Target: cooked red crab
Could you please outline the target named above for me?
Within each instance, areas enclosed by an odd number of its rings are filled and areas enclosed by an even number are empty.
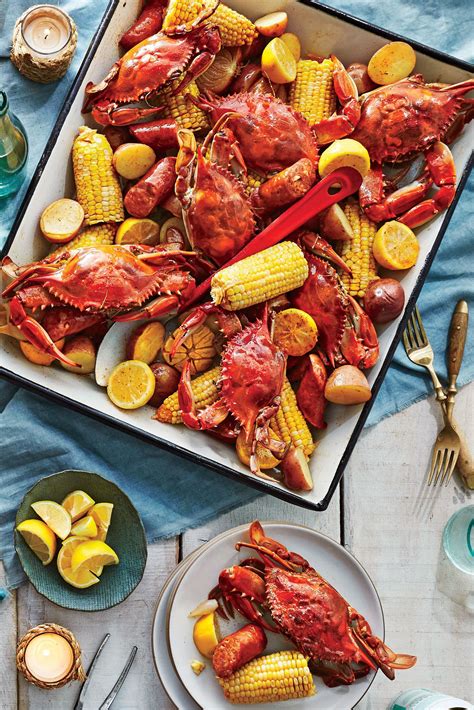
[[[111,246],[85,247],[58,255],[51,255],[42,261],[33,263],[25,267],[3,292],[3,297],[11,297],[9,304],[10,320],[31,343],[41,350],[69,365],[76,365],[58,349],[49,333],[26,309],[33,310],[47,307],[68,306],[67,318],[63,325],[68,335],[79,330],[70,322],[77,318],[81,330],[108,314],[119,320],[133,320],[139,318],[156,317],[168,312],[178,305],[180,294],[193,288],[194,280],[186,268],[186,256],[190,254],[166,245],[151,247],[140,245],[115,245]],[[55,338],[61,337],[58,333],[58,323],[53,323],[55,330]],[[65,311],[63,307],[60,312],[64,320]],[[144,305],[154,295],[154,300]]]
[[[256,521],[250,525],[249,534],[250,542],[237,542],[236,549],[249,548],[258,552],[260,559],[251,558],[220,573],[218,585],[208,596],[224,601],[225,608],[219,606],[219,611],[225,618],[236,609],[251,621],[273,631],[279,632],[291,640],[299,651],[310,658],[314,671],[321,676],[329,687],[350,684],[377,667],[391,680],[395,677],[394,671],[412,667],[416,662],[416,657],[404,654],[396,654],[379,638],[373,634],[367,620],[356,610],[301,556],[286,549],[280,542],[267,538],[260,523]],[[267,622],[262,615],[269,612],[272,623]]]

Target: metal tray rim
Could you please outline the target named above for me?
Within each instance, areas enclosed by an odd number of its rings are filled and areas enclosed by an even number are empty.
[[[0,376],[26,389],[40,394],[48,399],[74,410],[186,459],[199,464],[242,483],[301,507],[316,511],[325,511],[340,481],[356,442],[366,421],[392,359],[410,314],[415,304],[474,163],[474,152],[472,152],[458,185],[454,199],[446,213],[430,252],[420,273],[406,306],[404,315],[400,322],[372,388],[373,396],[363,407],[327,492],[323,499],[315,503],[289,490],[276,488],[257,477],[252,478],[237,470],[213,461],[185,448],[176,445],[87,405],[81,403],[51,389],[32,382],[4,367],[0,367]],[[120,0],[110,0],[106,10],[67,95],[19,210],[17,216],[1,253],[2,257],[8,252],[31,200],[46,163],[58,138],[62,126],[91,61]],[[473,72],[474,65],[402,36],[314,0],[297,0],[303,4],[312,7],[363,29],[391,40],[408,40],[415,50],[458,68]]]

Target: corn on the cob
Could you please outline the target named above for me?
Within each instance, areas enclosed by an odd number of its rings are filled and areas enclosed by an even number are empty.
[[[295,80],[291,85],[289,101],[291,106],[305,117],[311,125],[316,124],[330,116],[336,109],[336,96],[333,86],[333,78],[334,64],[330,59],[326,59],[321,62],[310,60],[299,60],[297,67],[297,72]]]
[[[307,659],[300,653],[296,651],[281,651],[260,657],[249,662],[227,679],[219,678],[219,682],[224,691],[225,699],[234,704],[251,704],[282,701],[313,696],[316,691],[311,673],[308,667]]]
[[[196,408],[201,409],[216,402],[219,397],[219,392],[216,383],[220,376],[221,372],[220,367],[215,367],[192,380],[191,386],[195,400]],[[178,400],[178,393],[176,392],[167,397],[157,410],[154,418],[161,422],[177,424],[182,422],[181,413]]]
[[[249,194],[256,188],[260,187],[265,180],[265,178],[255,172],[250,170],[246,174],[247,181],[245,185],[245,191]]]
[[[208,116],[198,107],[193,104],[187,95],[189,94],[196,97],[200,95],[199,88],[194,80],[181,92],[172,96],[172,91],[180,84],[181,78],[171,83],[170,88],[162,93],[165,108],[161,115],[165,118],[173,118],[180,127],[197,131],[210,128]]]
[[[162,29],[167,32],[171,32],[179,27],[190,29],[192,25],[198,22],[200,17],[204,17],[207,13],[211,13],[216,4],[216,0],[170,0],[168,4],[166,12],[163,19]]]
[[[82,126],[73,144],[72,155],[75,181],[78,201],[84,209],[85,215],[85,224],[90,225],[105,222],[122,222],[124,217],[122,194],[119,179],[112,165],[112,159],[113,151],[105,136],[90,128]]]
[[[341,274],[341,279],[349,294],[355,297],[363,297],[369,283],[377,277],[377,265],[373,256],[372,247],[377,228],[375,223],[369,219],[354,200],[348,200],[343,210],[352,228],[353,236],[351,240],[340,242],[340,253],[343,259],[352,270],[352,277],[345,273]]]
[[[258,35],[255,25],[246,17],[225,5],[221,3],[208,21],[219,28],[223,46],[239,46],[251,44]]]
[[[280,439],[296,448],[302,448],[306,457],[309,457],[315,449],[315,445],[309,428],[303,415],[299,409],[294,391],[288,379],[285,376],[285,380],[281,394],[281,404],[277,414],[270,420],[270,426]]]
[[[259,252],[217,272],[212,279],[211,286],[211,295],[215,303],[220,305],[227,310],[236,311],[262,302],[297,288],[303,284],[308,275],[308,264],[301,249],[293,242],[286,241]]]
[[[116,226],[113,224],[98,224],[87,227],[79,234],[66,244],[56,249],[52,252],[56,255],[82,247],[91,247],[103,245],[109,245],[113,244],[116,231]]]

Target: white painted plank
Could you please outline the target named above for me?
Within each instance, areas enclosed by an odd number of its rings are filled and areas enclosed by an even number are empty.
[[[340,521],[339,490],[337,490],[327,510],[323,512],[316,512],[297,507],[267,495],[221,516],[199,527],[186,531],[182,537],[182,552],[183,558],[209,540],[222,532],[239,525],[250,523],[257,519],[263,521],[268,520],[295,522],[306,525],[331,537],[336,540],[340,541]]]
[[[17,706],[17,689],[16,676],[15,653],[17,638],[16,607],[16,594],[15,593],[0,602],[0,708],[3,710],[16,710]],[[0,587],[5,586],[5,577],[3,565],[0,561]]]
[[[359,558],[376,585],[384,608],[387,644],[397,651],[418,655],[418,663],[413,669],[399,672],[394,683],[379,674],[366,698],[357,706],[357,710],[381,710],[404,689],[412,687],[425,687],[470,700],[474,697],[474,678],[472,672],[472,645],[474,618],[461,606],[444,595],[438,587],[439,566],[442,531],[450,515],[474,499],[472,493],[463,489],[457,478],[448,489],[427,489],[425,479],[432,444],[441,421],[437,403],[430,398],[386,420],[363,434],[348,468],[345,479],[346,546]],[[458,394],[455,410],[456,417],[465,430],[472,448],[474,388],[473,383]]]
[[[143,580],[130,597],[121,604],[107,611],[95,613],[76,612],[59,608],[47,601],[36,592],[31,585],[23,585],[18,593],[19,615],[19,635],[34,625],[48,621],[60,624],[70,629],[76,636],[83,650],[84,664],[86,668],[104,635],[109,632],[111,637],[102,654],[89,688],[85,710],[96,710],[114,685],[133,645],[137,645],[139,649],[134,664],[114,705],[117,710],[136,710],[154,707],[163,710],[172,710],[173,706],[168,699],[162,688],[154,668],[151,650],[151,630],[158,594],[165,580],[177,563],[177,542],[174,538],[149,547],[149,557]],[[19,710],[62,710],[73,707],[80,687],[76,682],[56,691],[44,691],[29,684],[20,677],[19,688]],[[11,653],[12,643],[9,647]]]

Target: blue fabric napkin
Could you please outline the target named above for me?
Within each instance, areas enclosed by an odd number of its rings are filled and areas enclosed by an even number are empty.
[[[255,491],[91,420],[5,382],[0,385],[0,425],[2,433],[2,450],[0,460],[0,556],[5,562],[9,587],[16,587],[24,578],[14,556],[12,534],[14,515],[22,496],[36,480],[46,474],[68,468],[94,470],[114,480],[132,498],[144,521],[149,541],[179,533],[235,506],[246,503],[257,495]],[[0,5],[0,84],[9,96],[11,107],[23,121],[30,139],[29,176],[33,173],[71,82],[107,4],[107,0],[86,3],[81,0],[66,0],[58,4],[73,16],[79,28],[78,50],[66,77],[51,86],[35,84],[21,77],[8,60],[9,45],[15,19],[31,2],[18,1]],[[341,0],[328,4],[465,59],[473,57],[468,24],[473,22],[473,8],[469,0],[394,0],[387,4],[372,0]],[[459,298],[468,298],[472,307],[472,249],[469,239],[469,209],[474,183],[471,179],[460,201],[419,300],[419,304],[438,359],[440,374],[444,374],[443,354],[452,309]],[[399,347],[368,421],[371,425],[431,393],[430,381],[410,363]],[[26,188],[26,183],[16,197],[0,201],[0,245],[4,242]],[[474,372],[473,337],[468,342],[459,384],[472,380]]]

